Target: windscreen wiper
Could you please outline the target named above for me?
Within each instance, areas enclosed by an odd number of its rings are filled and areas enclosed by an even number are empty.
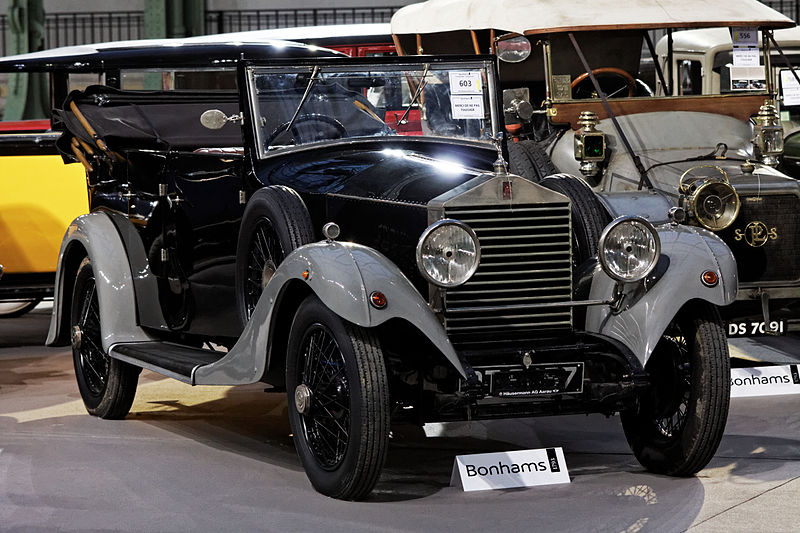
[[[397,119],[397,125],[403,125],[407,124],[408,120],[407,118],[413,106],[417,101],[421,95],[424,88],[427,83],[426,79],[430,66],[429,64],[425,64],[424,67],[421,78],[422,78],[412,98],[400,119]]]
[[[298,117],[302,107],[307,100],[313,87],[318,79],[317,76],[320,72],[319,66],[314,66],[311,75],[304,93],[295,112],[293,116],[282,133],[288,132],[293,126]]]

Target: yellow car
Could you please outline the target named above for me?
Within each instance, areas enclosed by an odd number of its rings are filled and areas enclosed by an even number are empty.
[[[68,224],[76,217],[89,211],[83,168],[65,165],[56,151],[54,143],[59,134],[47,131],[50,125],[48,120],[0,122],[0,208],[0,262],[3,272],[0,288],[0,318],[19,316],[32,309],[40,299],[52,296],[54,278],[60,243]]]

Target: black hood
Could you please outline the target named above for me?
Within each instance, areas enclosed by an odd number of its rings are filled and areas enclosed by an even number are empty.
[[[324,150],[308,151],[308,157],[273,158],[263,161],[257,172],[260,181],[265,185],[279,184],[289,186],[302,193],[307,192],[382,200],[386,201],[422,205],[443,193],[465,183],[480,173],[490,171],[496,154],[493,150],[473,146],[418,142],[386,142],[357,148],[350,145],[343,151],[341,145]]]

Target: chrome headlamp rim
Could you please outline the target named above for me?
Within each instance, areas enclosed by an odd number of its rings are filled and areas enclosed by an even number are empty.
[[[640,216],[634,215],[624,215],[614,219],[606,226],[601,234],[598,244],[598,254],[600,262],[604,272],[610,277],[616,281],[627,283],[635,283],[647,277],[655,268],[661,253],[661,245],[660,238],[656,229],[649,221]],[[608,264],[604,252],[607,238],[610,232],[621,224],[631,221],[640,223],[652,234],[655,244],[655,258],[645,272],[635,278],[625,278],[617,275]]]
[[[423,232],[418,241],[416,248],[415,257],[418,270],[428,282],[443,288],[451,288],[459,286],[469,281],[476,271],[480,263],[481,253],[479,240],[474,230],[464,223],[458,220],[446,218],[448,219],[441,219],[428,226]],[[468,272],[463,281],[448,284],[435,279],[428,273],[423,264],[422,259],[422,247],[427,238],[435,231],[446,225],[455,225],[466,231],[475,244],[476,253],[474,263]]]

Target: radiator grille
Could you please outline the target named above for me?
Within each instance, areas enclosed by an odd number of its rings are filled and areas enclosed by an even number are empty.
[[[569,202],[558,203],[530,204],[509,206],[453,207],[446,209],[446,216],[464,222],[475,231],[481,245],[481,260],[478,270],[468,282],[445,292],[445,327],[453,343],[492,342],[503,340],[526,340],[531,333],[568,328],[572,325],[571,307],[532,307],[538,304],[547,304],[571,301],[572,292],[571,227]]]
[[[797,215],[800,211],[800,198],[792,194],[783,195],[743,196],[739,215],[733,225],[719,234],[730,247],[737,261],[739,282],[744,284],[773,283],[789,283],[797,281],[800,277],[800,219]],[[760,221],[770,232],[774,227],[776,238],[768,238],[762,247],[753,247],[746,243],[747,225]]]

